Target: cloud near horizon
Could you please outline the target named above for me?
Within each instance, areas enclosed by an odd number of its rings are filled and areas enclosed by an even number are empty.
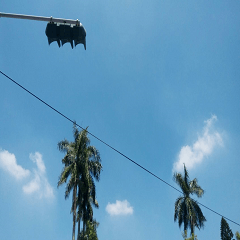
[[[204,121],[205,125],[202,133],[198,138],[193,144],[192,146],[187,145],[182,147],[179,154],[176,162],[174,163],[173,168],[173,172],[178,172],[183,170],[183,164],[185,164],[188,170],[190,170],[194,168],[198,165],[207,157],[211,154],[216,146],[223,146],[223,142],[221,134],[213,129],[213,125],[217,120],[217,116],[213,115],[209,120]]]
[[[112,216],[123,215],[132,215],[133,213],[133,208],[127,200],[122,201],[116,200],[116,203],[108,203],[106,207],[106,211]]]
[[[33,171],[27,170],[29,169],[25,169],[20,165],[18,164],[16,158],[14,154],[10,153],[6,150],[0,150],[0,168],[15,178],[16,180],[20,181],[24,179],[29,179],[31,176],[32,178],[33,179],[22,187],[24,193],[29,195],[32,194],[36,194],[40,198],[47,198],[49,199],[54,197],[53,189],[51,185],[49,183],[46,174],[46,168],[44,163],[42,159],[42,155],[38,152],[34,154],[30,154],[30,159],[37,165],[37,169],[33,169]]]

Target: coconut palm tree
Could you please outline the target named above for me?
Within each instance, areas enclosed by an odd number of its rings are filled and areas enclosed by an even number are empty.
[[[75,123],[73,127],[74,142],[69,142],[65,140],[58,142],[58,149],[66,154],[62,161],[64,167],[59,178],[58,187],[68,181],[66,188],[65,194],[65,198],[69,197],[71,191],[73,191],[73,194],[71,211],[73,214],[73,228],[72,239],[75,240],[75,228],[76,220],[78,220],[78,232],[80,232],[80,222],[84,212],[83,203],[87,202],[91,202],[92,197],[94,204],[96,200],[95,198],[96,192],[95,185],[93,179],[94,178],[99,181],[101,169],[102,169],[101,161],[99,152],[96,148],[90,145],[90,141],[87,135],[87,129],[80,131],[77,128]],[[77,216],[77,207],[78,209],[78,219]]]
[[[188,228],[192,229],[191,230],[191,235],[194,234],[194,227],[200,228],[204,227],[204,223],[206,220],[198,204],[195,200],[190,197],[190,195],[195,194],[199,197],[200,197],[204,194],[204,190],[199,186],[196,178],[190,182],[188,172],[185,165],[184,166],[184,175],[183,177],[181,173],[175,173],[173,177],[174,181],[179,185],[183,193],[183,195],[177,198],[177,199],[175,203],[174,222],[178,220],[178,223],[180,228],[183,223],[184,225],[184,231],[187,231]]]
[[[98,203],[96,199],[96,189],[94,179],[99,182],[100,178],[100,173],[102,169],[101,161],[99,151],[93,146],[89,146],[90,142],[87,138],[86,131],[82,137],[85,141],[86,145],[82,150],[83,156],[82,154],[83,165],[84,171],[79,182],[78,187],[78,237],[80,233],[80,222],[82,217],[83,225],[83,233],[85,232],[87,223],[88,221],[93,222],[93,211],[92,206],[97,208],[99,207]]]

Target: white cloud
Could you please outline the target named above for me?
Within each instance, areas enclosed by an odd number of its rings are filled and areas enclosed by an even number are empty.
[[[217,116],[213,115],[211,118],[204,122],[205,124],[204,129],[203,127],[203,132],[198,138],[196,142],[191,146],[187,145],[182,147],[178,156],[178,158],[173,167],[173,172],[177,171],[178,172],[183,170],[183,164],[185,163],[186,166],[188,170],[189,170],[195,167],[196,165],[201,163],[205,158],[211,154],[216,146],[223,146],[223,141],[220,133],[216,131],[214,131],[213,126],[214,122],[217,121]]]
[[[41,198],[45,197],[46,198],[53,198],[54,196],[53,189],[49,183],[46,174],[46,168],[44,163],[42,159],[42,155],[38,152],[34,153],[36,154],[30,154],[30,159],[37,165],[37,169],[34,169],[33,172],[34,176],[32,180],[27,184],[23,186],[23,189],[24,193],[29,194],[29,195],[35,193]]]
[[[29,176],[30,175],[30,171],[24,168],[17,164],[17,162],[16,158],[14,154],[10,153],[6,150],[1,150],[0,153],[0,168],[7,172],[18,180],[20,180]]]
[[[46,170],[46,168],[42,159],[42,155],[38,152],[37,152],[34,154],[31,153],[30,155],[30,159],[35,163],[36,163],[37,167],[39,171],[39,172],[44,174]]]
[[[35,170],[35,176],[33,180],[32,180],[27,184],[23,186],[23,191],[27,194],[31,194],[40,190],[41,181],[39,176]]]
[[[112,216],[117,215],[132,215],[133,213],[133,208],[127,200],[122,201],[116,200],[116,203],[111,203],[113,204],[108,203],[106,207],[106,211]]]
[[[43,159],[42,161],[42,156],[38,151],[34,154],[30,154],[30,159],[36,164],[37,168],[32,170],[32,172],[28,170],[23,168],[22,166],[17,164],[17,161],[15,155],[5,150],[0,150],[0,169],[2,169],[11,175],[17,180],[21,180],[26,179],[32,176],[32,180],[31,180],[26,184],[22,187],[24,193],[29,195],[32,194],[37,194],[38,197],[43,198],[47,198],[49,199],[54,197],[53,189],[51,185],[49,184],[46,173],[46,169]]]

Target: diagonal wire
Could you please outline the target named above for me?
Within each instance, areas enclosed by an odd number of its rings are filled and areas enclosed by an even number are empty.
[[[121,152],[110,145],[93,134],[91,132],[87,131],[89,135],[90,135],[104,144],[131,162],[150,174],[170,187],[182,194],[184,193],[165,181],[161,178],[156,175],[147,169],[130,158]],[[66,119],[74,124],[75,124],[82,129],[84,129],[83,127],[79,125],[74,121],[69,118],[65,115],[50,105],[40,98],[24,87],[4,73],[0,70],[0,73],[7,78],[24,90],[37,99],[44,104],[57,113]],[[240,224],[228,218],[206,206],[195,200],[198,204],[218,215],[222,217],[239,226],[240,226]]]

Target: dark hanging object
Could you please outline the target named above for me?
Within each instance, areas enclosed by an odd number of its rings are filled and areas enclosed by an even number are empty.
[[[73,25],[67,24],[66,23],[62,24],[61,23],[57,25],[57,24],[51,21],[47,24],[46,30],[45,32],[48,38],[48,40],[49,46],[52,42],[57,41],[59,47],[64,44],[68,42],[70,43],[72,48],[73,48],[73,40],[76,47],[79,44],[83,44],[86,51],[86,31],[85,29],[79,22]]]
[[[84,45],[85,51],[86,49],[86,31],[82,25],[80,26],[73,26],[73,37],[75,45],[75,46],[81,43],[82,44]]]
[[[70,43],[72,48],[73,48],[73,39],[72,32],[73,28],[69,25],[67,25],[63,24],[65,25],[60,25],[59,28],[60,30],[59,37],[61,41],[62,45],[63,45],[68,42]]]
[[[59,26],[56,25],[58,24],[52,23],[48,23],[46,28],[45,32],[48,38],[48,40],[49,46],[52,42],[57,41],[59,48],[60,46],[60,42],[59,35],[60,31]]]

